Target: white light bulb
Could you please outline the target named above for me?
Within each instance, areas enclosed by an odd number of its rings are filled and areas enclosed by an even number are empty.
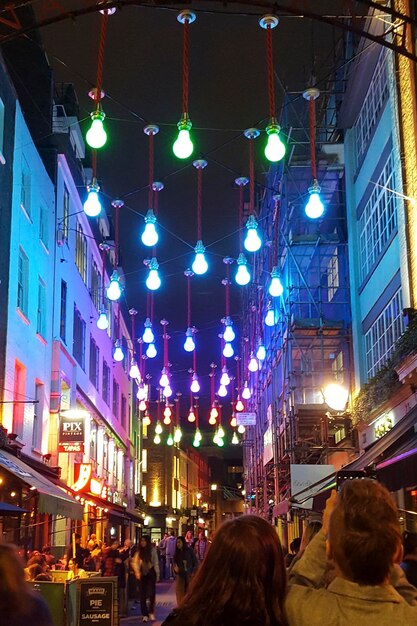
[[[154,223],[147,223],[141,237],[142,242],[145,246],[152,247],[157,244],[159,238]]]
[[[195,344],[193,336],[193,332],[191,328],[188,328],[186,332],[186,339],[184,343],[184,350],[188,352],[193,352],[195,348]]]
[[[149,319],[147,319],[145,323],[145,329],[142,338],[144,343],[153,343],[155,339],[154,334],[152,330],[151,323]]]
[[[218,443],[218,439],[219,440],[217,431],[216,431],[213,437],[213,441],[216,445]]]
[[[246,429],[244,425],[239,425],[238,428],[238,432],[241,434],[245,433]]]
[[[161,438],[159,434],[156,434],[153,441],[154,441],[154,443],[158,445],[159,444],[161,443]]]
[[[163,392],[164,397],[168,398],[172,396],[172,389],[169,384],[164,387]]]
[[[224,446],[224,442],[223,438],[222,438],[219,436],[218,435],[217,444],[219,447],[223,447]]]
[[[172,446],[174,443],[174,439],[171,433],[170,433],[167,439],[167,444],[168,446]]]
[[[116,340],[113,352],[113,357],[114,361],[119,362],[123,361],[124,357],[124,353],[122,349]]]
[[[235,278],[236,283],[242,286],[246,285],[250,282],[251,278],[250,274],[246,266],[247,265],[240,265],[236,273]]]
[[[226,358],[231,358],[234,354],[234,350],[232,344],[227,342],[228,343],[225,343],[223,350],[223,356]]]
[[[261,238],[259,237],[257,228],[258,228],[257,222],[253,215],[250,215],[246,223],[247,233],[246,237],[244,241],[244,246],[247,251],[251,252],[255,252],[259,250],[262,244]]]
[[[130,378],[133,379],[139,379],[140,377],[140,372],[137,363],[135,359],[132,359],[130,368],[129,373]]]
[[[192,382],[190,388],[191,392],[195,394],[199,392],[200,390],[200,386],[197,375],[195,374],[193,374]]]
[[[242,392],[242,398],[246,400],[250,399],[251,395],[251,391],[247,384],[247,382],[246,381]]]
[[[178,136],[176,140],[173,145],[173,151],[176,157],[182,159],[188,158],[192,154],[193,150],[193,144],[190,138],[190,134],[188,129],[180,129]]]
[[[155,433],[158,434],[162,434],[163,430],[162,425],[158,421],[156,425],[155,428]]]
[[[193,444],[194,447],[199,447],[201,443],[200,439],[199,441],[196,437],[194,437]]]
[[[202,436],[201,432],[197,427],[195,434],[195,439],[201,442],[202,440]]]
[[[146,356],[151,359],[155,358],[157,354],[157,351],[154,343],[149,343],[148,347],[146,351]]]
[[[274,326],[275,324],[275,313],[273,309],[268,309],[265,318],[265,324],[270,327]]]
[[[218,437],[223,438],[224,438],[225,434],[225,432],[222,426],[220,425],[218,429]]]
[[[225,397],[227,394],[227,390],[226,386],[221,384],[218,391],[218,395],[221,397]]]
[[[230,384],[230,378],[226,369],[224,369],[220,380],[220,384],[226,386]]]
[[[160,379],[159,382],[160,387],[166,387],[168,384],[169,386],[169,378],[166,372],[167,371],[163,371]]]
[[[235,333],[231,324],[226,324],[225,329],[223,334],[223,338],[225,342],[232,342],[235,338]]]
[[[274,162],[280,161],[285,155],[286,149],[285,144],[281,140],[279,135],[278,128],[267,127],[268,138],[267,143],[264,152],[265,156],[269,161]]]
[[[255,356],[252,354],[249,361],[248,368],[250,372],[254,372],[258,371],[259,367],[259,364]]]
[[[175,443],[179,443],[181,440],[182,436],[182,432],[180,428],[178,427],[176,427],[174,431],[174,441]]]
[[[204,251],[205,253],[205,248],[201,240],[198,240],[195,249],[194,249],[196,254],[195,259],[192,265],[192,269],[194,273],[198,275],[202,275],[206,273],[208,269],[208,264],[205,258]]]
[[[269,287],[269,294],[273,297],[280,297],[283,293],[284,289],[279,276],[278,268],[274,267],[271,273],[271,281]]]
[[[235,445],[239,444],[239,440],[237,436],[236,432],[234,432],[231,443],[234,445]]]
[[[86,200],[84,203],[83,207],[85,214],[89,217],[96,217],[101,213],[102,207],[99,198],[97,189],[90,189]]]
[[[263,344],[259,344],[256,354],[256,358],[260,361],[261,361],[265,360],[266,356],[266,350],[264,345]]]
[[[324,211],[324,206],[321,200],[320,196],[318,191],[309,191],[310,195],[308,202],[305,207],[305,212],[307,216],[311,219],[318,219],[323,215]]]
[[[109,323],[106,311],[102,310],[104,311],[101,311],[96,323],[98,329],[102,330],[106,330],[108,328],[109,324]]]
[[[143,384],[142,384],[140,385],[139,385],[137,393],[137,399],[141,401],[145,399],[146,397],[146,390]]]
[[[107,298],[112,301],[117,301],[121,296],[122,292],[119,280],[119,277],[116,270],[112,274],[109,286],[106,292]]]
[[[161,285],[161,280],[157,269],[151,269],[148,276],[146,280],[146,285],[148,289],[153,291],[158,289]]]

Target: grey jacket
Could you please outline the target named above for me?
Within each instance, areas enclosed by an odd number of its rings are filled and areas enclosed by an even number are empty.
[[[289,626],[377,626],[417,626],[417,590],[408,583],[400,567],[396,564],[391,577],[391,584],[384,586],[363,586],[341,578],[336,577],[326,589],[322,584],[327,564],[324,533],[320,532],[313,539],[298,562],[294,566],[289,575],[289,588],[286,606]]]

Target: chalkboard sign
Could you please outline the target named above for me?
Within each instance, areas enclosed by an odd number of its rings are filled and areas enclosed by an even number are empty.
[[[115,626],[117,622],[115,618],[116,613],[115,609],[117,605],[115,595],[116,585],[114,580],[106,581],[101,578],[88,581],[79,581],[79,605],[78,626],[90,626],[94,624],[99,624],[102,626]]]

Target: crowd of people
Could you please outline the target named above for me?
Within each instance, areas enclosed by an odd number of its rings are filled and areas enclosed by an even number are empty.
[[[374,480],[347,481],[337,495],[335,491],[328,500],[322,522],[310,521],[299,541],[294,541],[289,553],[285,556],[275,527],[256,515],[243,515],[222,524],[210,543],[202,532],[195,540],[191,533],[176,537],[174,532],[164,535],[158,545],[153,545],[149,536],[143,536],[136,547],[127,539],[121,547],[116,541],[105,547],[92,534],[86,548],[82,548],[79,536],[69,552],[66,565],[71,579],[86,576],[86,568],[94,566],[104,576],[118,577],[121,612],[126,611],[129,602],[140,602],[142,622],[155,620],[156,584],[158,580],[175,578],[177,606],[164,622],[164,626],[320,626],[391,626],[395,624],[410,626],[417,623],[417,534],[408,532],[402,536],[397,509],[389,492]],[[25,580],[47,580],[49,568],[58,566],[48,547],[41,553],[32,553],[24,570],[16,549],[0,544],[0,616],[8,626],[23,626],[31,616],[31,626],[53,626],[43,600],[31,591]],[[33,620],[31,610],[37,613]]]

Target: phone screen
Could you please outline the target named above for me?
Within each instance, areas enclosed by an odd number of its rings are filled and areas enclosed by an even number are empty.
[[[369,478],[365,471],[343,470],[339,470],[336,475],[336,484],[337,490],[339,492],[344,482],[352,480],[356,480],[360,479]]]

